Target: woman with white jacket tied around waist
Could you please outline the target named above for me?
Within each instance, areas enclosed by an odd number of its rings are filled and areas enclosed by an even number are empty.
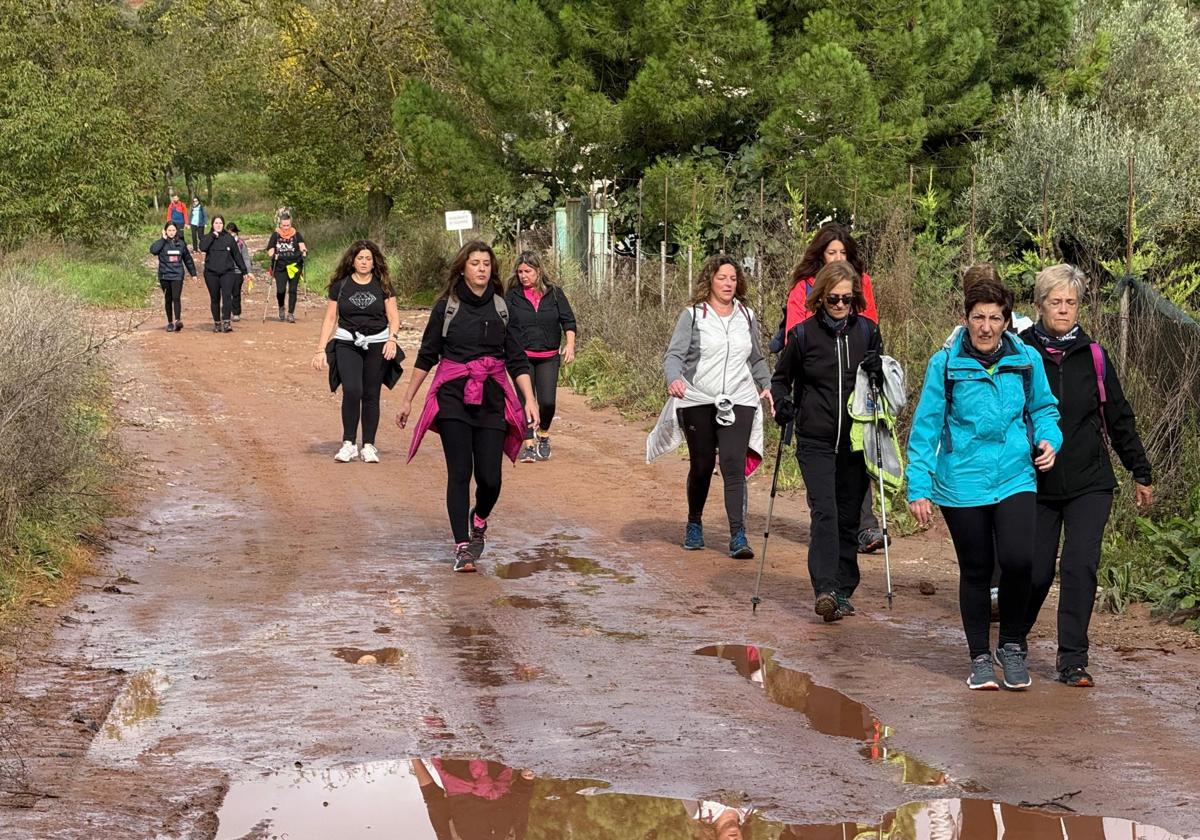
[[[770,389],[770,371],[761,351],[759,329],[754,313],[743,303],[748,289],[743,268],[730,256],[720,255],[708,258],[701,270],[691,304],[681,313],[664,358],[664,371],[670,397],[647,444],[648,461],[676,448],[683,438],[688,444],[690,467],[687,482],[688,516],[683,547],[690,550],[704,548],[702,517],[719,449],[725,506],[730,528],[729,556],[743,560],[754,557],[745,535],[745,478],[762,462],[762,399],[767,400],[773,413]]]

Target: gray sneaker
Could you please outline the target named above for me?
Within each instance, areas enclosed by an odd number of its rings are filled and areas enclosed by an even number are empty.
[[[537,458],[542,461],[550,460],[551,455],[550,440],[549,436],[539,436],[536,436],[536,444]]]
[[[1003,670],[1003,682],[1005,687],[1011,690],[1020,690],[1031,686],[1031,678],[1026,666],[1025,655],[1018,643],[1007,643],[995,651],[996,660]]]
[[[967,680],[968,687],[973,690],[999,690],[999,685],[990,656],[983,654],[972,659],[970,675]]]

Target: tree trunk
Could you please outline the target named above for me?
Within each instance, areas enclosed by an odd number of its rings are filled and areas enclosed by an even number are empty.
[[[169,177],[170,173],[169,167],[163,170],[164,202],[169,205],[170,201],[171,191],[172,190]]]
[[[205,174],[206,182],[207,204],[212,206],[213,200],[213,180],[211,174]]]
[[[384,245],[386,222],[395,201],[391,195],[378,188],[373,187],[368,191],[367,198],[368,228],[370,237],[380,245]]]
[[[191,202],[196,196],[194,177],[190,172],[185,169],[184,172],[185,183],[188,195],[188,206],[191,207]]]

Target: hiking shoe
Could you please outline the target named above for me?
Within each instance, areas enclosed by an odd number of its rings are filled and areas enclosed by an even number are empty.
[[[176,321],[174,326],[176,332],[183,330],[183,321]]]
[[[233,331],[231,322],[230,320],[226,320],[222,322],[222,331],[227,333]]]
[[[340,449],[334,457],[334,461],[345,463],[355,460],[358,456],[358,450],[353,441],[344,441]]]
[[[998,587],[992,587],[990,590],[991,607],[990,620],[991,623],[999,623],[1000,619],[999,600],[999,591]]]
[[[377,448],[372,444],[364,444],[360,453],[362,461],[366,463],[379,463],[379,457]]]
[[[967,681],[968,687],[973,690],[998,690],[999,687],[991,657],[986,654],[982,654],[972,659],[971,671]]]
[[[294,313],[288,313],[286,319],[287,323],[296,323],[296,319]]]
[[[1031,686],[1031,678],[1027,669],[1024,655],[1018,643],[1008,643],[995,650],[995,659],[1003,670],[1003,685],[1010,690],[1019,690]]]
[[[873,553],[884,545],[884,536],[882,531],[877,528],[868,528],[860,531],[858,535],[858,552],[868,554]]]
[[[278,310],[278,320],[283,323],[286,319],[286,314],[284,308],[280,307]]]
[[[1089,688],[1094,686],[1094,680],[1088,671],[1083,666],[1077,665],[1069,666],[1059,671],[1058,676],[1059,681],[1070,687]]]
[[[456,550],[453,571],[457,573],[474,573],[476,570],[476,559],[472,554],[468,543],[458,544]]]
[[[844,617],[838,608],[838,602],[836,596],[832,593],[824,593],[817,597],[815,604],[815,611],[824,621],[828,623],[840,620]]]
[[[232,321],[236,322],[240,322],[241,318],[240,315],[236,314],[232,316]]]
[[[175,324],[172,322],[167,323],[165,328],[167,332],[172,332],[176,331]]]
[[[470,540],[468,544],[468,549],[474,559],[478,560],[484,551],[485,545],[487,526],[486,522],[482,527],[475,525],[475,518],[473,510],[470,516],[471,527],[470,530]]]
[[[839,612],[841,612],[843,616],[851,616],[856,613],[856,609],[850,601],[849,598],[839,593],[834,593],[834,596],[837,602]]]
[[[754,553],[747,540],[744,529],[739,529],[732,534],[729,546],[729,554],[732,559],[753,559]]]
[[[216,320],[213,324],[212,332],[217,333],[222,332],[222,323]]]
[[[539,436],[536,437],[536,453],[538,460],[545,461],[550,459],[551,455],[550,439],[549,436]]]
[[[683,548],[687,550],[697,550],[705,547],[702,526],[700,523],[688,522],[685,529],[685,538],[683,544]]]
[[[536,447],[532,444],[524,445],[520,459],[521,463],[532,463],[538,461],[538,455]]]

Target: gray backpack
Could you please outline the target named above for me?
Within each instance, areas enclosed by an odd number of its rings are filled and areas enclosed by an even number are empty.
[[[450,324],[460,307],[460,301],[447,297],[447,301],[442,330],[441,334],[443,339],[447,336]],[[493,301],[496,310],[506,329],[509,321],[509,312],[506,303],[500,294],[494,294]]]

